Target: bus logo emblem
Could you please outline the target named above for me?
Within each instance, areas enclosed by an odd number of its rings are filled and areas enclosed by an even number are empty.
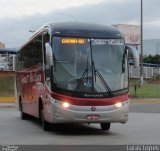
[[[92,111],[95,111],[96,109],[95,105],[94,107],[93,105],[91,108]]]

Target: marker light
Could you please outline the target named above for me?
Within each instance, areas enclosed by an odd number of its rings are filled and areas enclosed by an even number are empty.
[[[67,102],[65,102],[61,105],[65,108],[67,108],[71,105]]]
[[[116,103],[115,106],[119,108],[122,107],[122,103],[120,102]]]

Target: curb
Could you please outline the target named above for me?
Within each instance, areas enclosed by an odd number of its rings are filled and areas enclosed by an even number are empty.
[[[0,108],[16,108],[16,104],[14,103],[0,103]]]
[[[16,99],[15,97],[1,97],[0,99],[0,103],[15,103]]]
[[[130,102],[135,102],[139,103],[137,102],[142,103],[140,102],[145,103],[160,103],[160,99],[130,99]]]

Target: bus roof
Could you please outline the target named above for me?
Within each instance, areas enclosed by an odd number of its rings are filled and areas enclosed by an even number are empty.
[[[123,38],[121,34],[115,27],[111,27],[102,25],[94,24],[85,23],[73,22],[60,22],[58,23],[51,23],[47,25],[45,25],[45,27],[49,27],[51,30],[52,35],[61,36],[69,36],[78,37],[95,38],[105,38],[109,39],[116,38]]]
[[[76,22],[59,22],[55,23],[50,23],[46,24],[41,27],[36,31],[34,33],[26,42],[26,43],[22,45],[18,51],[22,48],[29,42],[37,35],[43,31],[47,29],[49,30],[51,34],[57,36],[76,37],[91,38],[114,39],[121,39],[123,38],[121,33],[114,27],[107,26],[103,25],[95,24],[84,23]]]

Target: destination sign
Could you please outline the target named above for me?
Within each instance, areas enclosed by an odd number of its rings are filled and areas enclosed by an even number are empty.
[[[62,38],[61,40],[62,44],[84,44],[85,42],[85,40],[81,38]]]

